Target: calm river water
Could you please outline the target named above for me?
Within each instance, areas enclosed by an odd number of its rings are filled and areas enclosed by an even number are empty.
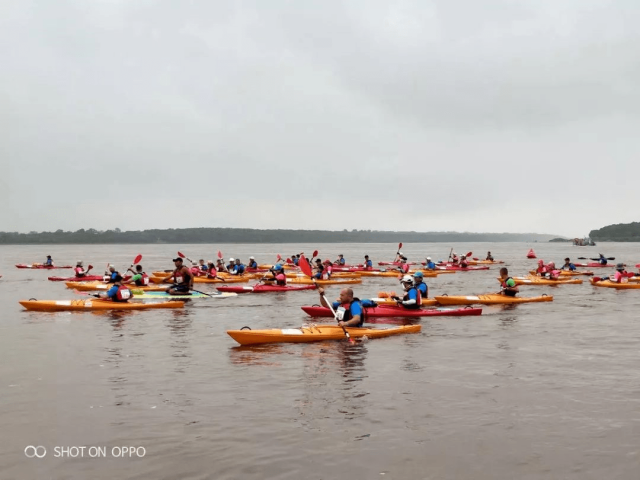
[[[14,264],[41,261],[50,253],[59,265],[82,259],[101,272],[108,261],[124,270],[139,252],[146,271],[169,268],[178,249],[193,258],[215,258],[216,251],[245,260],[253,254],[259,262],[273,262],[276,255],[319,249],[323,258],[343,253],[349,263],[358,263],[366,252],[376,261],[393,258],[397,244],[328,244],[320,245],[228,245],[0,246],[0,353],[0,421],[0,478],[5,479],[488,479],[598,479],[640,479],[640,290],[617,291],[584,284],[555,287],[521,287],[521,295],[554,294],[554,302],[485,308],[481,317],[422,319],[422,333],[375,340],[351,346],[343,342],[241,348],[224,332],[228,329],[294,327],[309,321],[299,306],[318,302],[317,292],[306,291],[195,301],[182,310],[100,314],[24,312],[17,300],[78,298],[61,283],[47,282],[48,271],[15,269]],[[482,258],[491,249],[495,258],[505,260],[512,274],[524,275],[535,262],[524,257],[531,246],[542,259],[562,262],[563,257],[594,256],[599,252],[634,265],[640,261],[639,245],[610,243],[592,247],[574,247],[567,244],[504,243],[452,245],[459,252],[471,251]],[[497,290],[497,267],[487,271],[459,273],[428,280],[430,295],[486,293]],[[410,260],[447,258],[451,244],[410,244],[402,249]],[[360,298],[375,297],[380,290],[400,290],[396,279],[366,279],[354,289]],[[25,446],[43,446],[48,452],[42,459],[25,457]],[[131,458],[122,447],[139,447]],[[337,296],[338,288],[327,289],[330,296]]]

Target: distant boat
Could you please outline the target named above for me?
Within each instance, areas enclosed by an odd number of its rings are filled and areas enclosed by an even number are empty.
[[[596,246],[596,244],[593,240],[588,237],[585,237],[581,239],[576,237],[573,241],[573,245],[576,246]]]

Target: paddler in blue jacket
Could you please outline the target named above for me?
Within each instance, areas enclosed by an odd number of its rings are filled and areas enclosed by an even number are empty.
[[[250,255],[249,260],[248,268],[255,269],[259,268],[258,267],[258,265],[253,256],[251,256]]]
[[[429,270],[435,270],[436,268],[436,266],[434,262],[432,261],[431,257],[426,257],[426,261],[425,268]]]
[[[115,277],[120,276],[119,272],[117,272],[114,265],[110,264],[107,271],[105,271],[105,275],[107,283],[115,283]]]
[[[365,261],[364,263],[364,267],[369,270],[373,269],[373,264],[368,255],[365,255],[364,257]]]
[[[604,255],[600,253],[599,256],[599,263],[603,265],[607,265],[608,262],[606,257],[604,257]]]
[[[242,265],[240,258],[237,258],[233,267],[229,273],[233,275],[243,275],[245,271],[245,267],[243,263]]]
[[[345,288],[340,293],[339,301],[333,302],[332,305],[333,309],[336,313],[339,326],[348,327],[362,327],[364,322],[362,306],[359,300],[354,297],[354,291],[350,288]],[[329,308],[329,305],[325,299],[324,294],[324,290],[322,287],[318,287],[318,292],[320,296],[320,304],[326,308]]]
[[[400,282],[403,286],[406,292],[404,296],[401,301],[398,297],[394,297],[398,304],[408,309],[419,309],[421,306],[421,295],[419,290],[414,286],[412,277],[408,275],[404,275],[401,279]]]
[[[570,257],[569,259],[568,257],[564,259],[565,263],[564,264],[561,268],[561,270],[575,271],[576,269],[575,265],[574,264],[570,262]]]
[[[54,266],[53,261],[51,257],[51,255],[47,255],[47,259],[44,264],[46,266]]]
[[[414,281],[414,285],[420,292],[422,298],[427,298],[428,296],[428,288],[427,284],[423,281],[424,276],[422,272],[418,271],[413,274]]]
[[[346,260],[344,258],[343,254],[339,254],[338,259],[334,262],[332,263],[335,265],[339,265],[341,266],[346,264]]]

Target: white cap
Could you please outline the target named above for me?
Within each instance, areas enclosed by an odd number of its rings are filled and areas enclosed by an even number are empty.
[[[77,265],[83,265],[83,262],[81,261],[77,261]]]
[[[409,275],[404,275],[400,281],[402,283],[413,283],[413,278]]]
[[[426,260],[431,260],[431,257],[426,257]]]
[[[229,261],[232,262],[234,261],[234,258],[231,257],[230,259],[229,257]]]
[[[251,260],[255,258],[252,256],[250,256],[249,259],[251,259]]]
[[[403,255],[402,252],[399,251],[398,253],[399,255]]]

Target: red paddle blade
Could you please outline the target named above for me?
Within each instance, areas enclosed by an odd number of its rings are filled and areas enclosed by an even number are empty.
[[[473,252],[469,252],[465,255],[467,258],[471,257],[472,253]]]
[[[93,265],[88,265],[88,269],[92,269],[93,267]]]
[[[319,254],[318,250],[314,250],[312,257],[312,258],[316,258],[314,257],[318,256],[318,252]]]
[[[140,254],[136,256],[133,262],[133,264],[137,264],[141,261],[142,257],[142,255]]]
[[[282,258],[280,254],[277,254],[277,259],[279,262]]]
[[[179,251],[177,252],[179,257],[182,258],[186,258],[186,256],[181,252]]]
[[[219,250],[217,253],[217,257],[221,259],[223,258],[222,252]]]
[[[299,266],[303,273],[308,276],[312,278],[312,272],[311,267],[308,262],[304,255],[301,255],[299,262]]]
[[[289,258],[287,258],[286,261],[287,264],[291,264],[294,262]]]
[[[400,242],[398,245],[398,249],[399,251],[402,247],[404,245]]]

